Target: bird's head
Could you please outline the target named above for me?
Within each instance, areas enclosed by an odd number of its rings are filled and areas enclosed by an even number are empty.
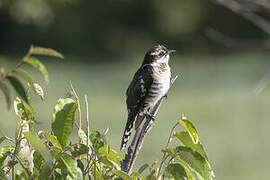
[[[168,63],[168,62],[170,58],[170,54],[176,52],[175,50],[168,50],[165,46],[161,45],[156,45],[158,46],[155,46],[146,53],[144,58],[143,65],[145,64],[160,63]]]

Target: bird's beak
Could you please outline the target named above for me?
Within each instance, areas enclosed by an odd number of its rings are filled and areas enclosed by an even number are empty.
[[[171,54],[176,52],[176,50],[169,50],[168,53]]]

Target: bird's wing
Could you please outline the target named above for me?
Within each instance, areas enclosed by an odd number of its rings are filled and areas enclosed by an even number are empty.
[[[153,75],[152,77],[153,71],[153,66],[147,64],[143,66],[135,73],[135,74],[132,81],[129,86],[126,92],[126,98],[127,108],[130,109],[137,109],[137,111],[141,108],[143,101],[144,103],[145,97],[146,97],[153,82]]]

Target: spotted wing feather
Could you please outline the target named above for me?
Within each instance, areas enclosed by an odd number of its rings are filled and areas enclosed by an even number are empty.
[[[128,112],[128,117],[123,136],[121,146],[121,150],[124,149],[130,137],[135,119],[139,112],[142,111],[145,98],[146,97],[153,82],[153,78],[152,76],[153,72],[153,68],[152,66],[147,64],[147,65],[142,66],[135,74],[132,81],[129,86],[126,92],[126,101]]]

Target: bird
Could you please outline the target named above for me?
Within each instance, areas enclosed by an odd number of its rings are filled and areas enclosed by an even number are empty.
[[[136,120],[135,125],[135,129],[139,128],[142,122],[146,116],[151,116],[150,113],[153,108],[158,101],[164,96],[165,96],[170,86],[171,80],[171,70],[169,65],[170,55],[177,51],[168,49],[162,45],[157,45],[152,48],[146,52],[142,64],[134,75],[133,78],[126,91],[126,103],[128,112],[128,116],[120,148],[122,151],[126,146],[129,139],[134,125],[134,121]]]

